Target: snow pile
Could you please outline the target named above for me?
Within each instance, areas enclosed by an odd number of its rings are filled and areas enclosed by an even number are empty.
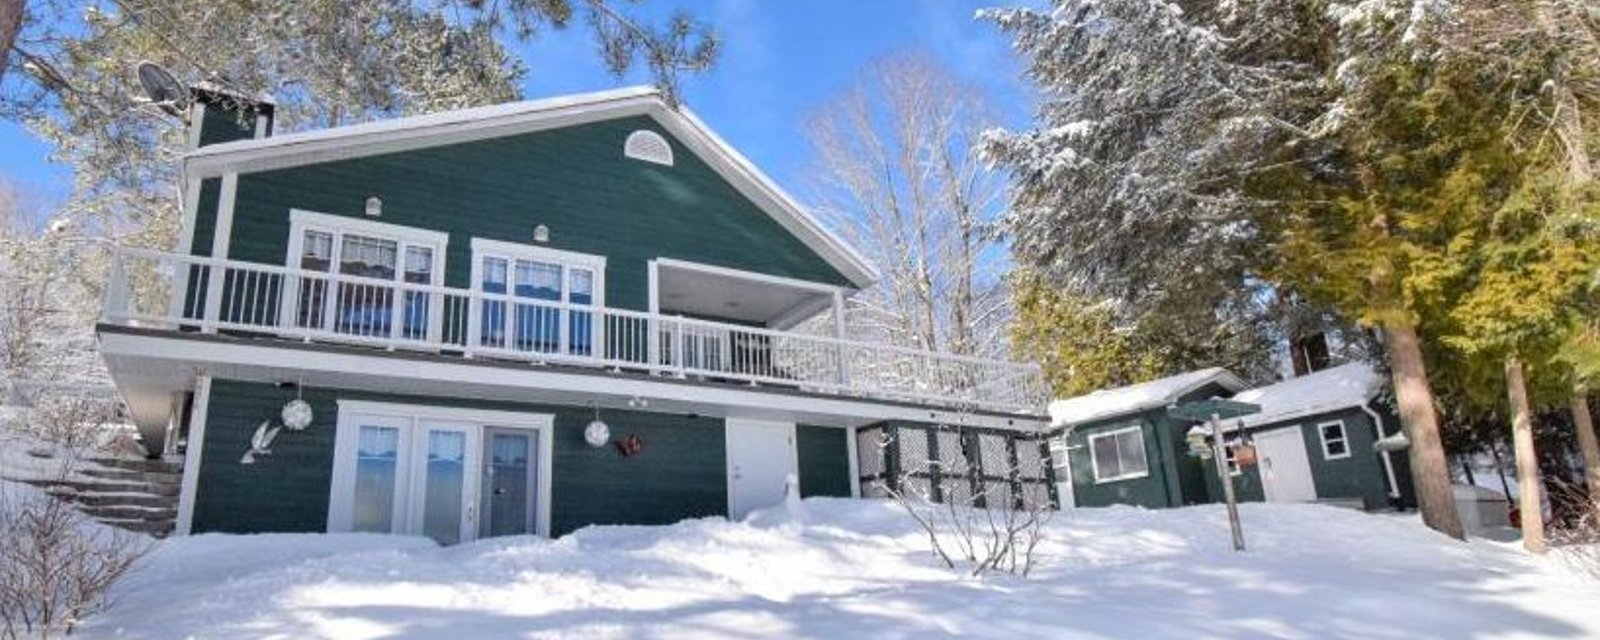
[[[921,534],[894,505],[885,502],[818,499],[754,514],[746,523],[707,518],[663,527],[592,527],[554,541],[525,537],[495,539],[444,549],[418,538],[366,535],[210,535],[166,540],[114,594],[117,604],[83,630],[88,638],[694,638],[1189,638],[1310,638],[1337,637],[1432,638],[1594,637],[1600,634],[1600,586],[1507,545],[1488,542],[1457,543],[1427,531],[1412,519],[1308,505],[1243,505],[1248,554],[1229,552],[1224,511],[1216,506],[1157,511],[1122,507],[1064,512],[1052,523],[1035,578],[962,579],[939,567],[926,552]]]
[[[1245,385],[1235,376],[1223,368],[1208,368],[1200,370],[1118,388],[1095,391],[1089,394],[1051,402],[1049,408],[1053,426],[1058,427],[1081,424],[1100,419],[1168,405],[1181,396],[1215,382],[1236,391]]]
[[[1351,363],[1293,378],[1271,385],[1243,391],[1233,396],[1233,400],[1260,405],[1261,412],[1242,418],[1247,427],[1271,423],[1293,418],[1363,405],[1378,393],[1383,383],[1382,377],[1370,366],[1364,363]]]

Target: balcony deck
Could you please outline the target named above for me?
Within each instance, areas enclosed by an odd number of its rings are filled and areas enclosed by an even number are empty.
[[[706,320],[417,283],[402,282],[128,248],[114,248],[102,322],[109,325],[367,347],[454,357],[602,369],[726,385],[732,383],[861,399],[916,403],[953,409],[1038,416],[1047,396],[1037,365],[932,352],[799,331],[781,331]]]

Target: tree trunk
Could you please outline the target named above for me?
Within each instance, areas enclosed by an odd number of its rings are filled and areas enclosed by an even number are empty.
[[[1400,418],[1410,443],[1408,456],[1419,507],[1426,525],[1457,540],[1465,538],[1454,500],[1446,457],[1443,450],[1434,404],[1418,339],[1414,327],[1406,325],[1384,326],[1383,336],[1392,371]]]
[[[1505,368],[1512,419],[1512,437],[1519,484],[1519,513],[1524,545],[1527,550],[1534,553],[1544,553],[1545,541],[1541,493],[1541,482],[1532,429],[1532,420],[1523,367],[1517,356],[1511,355],[1505,359]]]
[[[8,60],[21,26],[25,10],[25,0],[0,0],[0,81],[4,80]]]
[[[1580,386],[1575,389],[1571,399],[1571,410],[1580,451],[1584,461],[1586,484],[1589,499],[1596,514],[1600,516],[1600,443],[1597,438],[1587,395],[1587,390]]]

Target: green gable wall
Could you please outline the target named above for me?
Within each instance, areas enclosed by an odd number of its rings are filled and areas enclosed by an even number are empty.
[[[647,260],[667,257],[830,284],[848,285],[846,278],[749,200],[650,118],[639,116],[540,132],[240,175],[238,183],[229,258],[273,264],[284,264],[291,208],[362,218],[366,197],[377,196],[383,200],[381,222],[449,232],[445,280],[447,286],[469,287],[472,237],[531,244],[532,229],[540,223],[550,228],[550,248],[607,256],[606,304],[640,311],[648,306]],[[672,142],[676,166],[668,167],[623,157],[625,136],[638,129],[655,130]]]
[[[826,496],[831,497],[852,497],[848,443],[849,432],[845,429],[801,424],[796,426],[796,440],[798,459],[800,490],[802,497]]]
[[[1361,499],[1364,509],[1387,509],[1392,505],[1388,493],[1386,475],[1380,454],[1374,451],[1375,433],[1370,416],[1357,407],[1344,410],[1251,428],[1247,433],[1256,434],[1286,428],[1299,428],[1304,442],[1318,500]],[[1316,424],[1343,420],[1352,456],[1331,460],[1325,460]],[[1241,501],[1261,501],[1265,499],[1258,467],[1251,466],[1234,478],[1237,495]],[[1214,472],[1206,475],[1207,490],[1211,501],[1223,501],[1221,486]],[[1402,467],[1396,464],[1397,477],[1402,471]]]
[[[1171,464],[1165,426],[1157,412],[1143,412],[1089,423],[1075,427],[1067,438],[1075,507],[1095,507],[1123,504],[1155,508],[1178,506],[1183,502],[1174,499],[1173,488],[1176,484],[1175,467]],[[1089,442],[1091,436],[1124,428],[1134,424],[1142,428],[1149,473],[1146,477],[1099,483],[1095,482]]]
[[[645,412],[604,410],[603,416],[617,438],[636,433],[645,442],[642,454],[624,458],[613,449],[588,447],[581,431],[593,417],[589,408],[539,405],[317,389],[306,389],[303,397],[312,404],[316,417],[308,431],[281,433],[272,446],[273,453],[252,465],[237,464],[254,430],[264,420],[275,419],[284,403],[295,396],[294,390],[267,384],[214,380],[209,402],[193,524],[193,532],[318,532],[326,530],[338,398],[555,414],[552,460],[552,533],[557,536],[591,524],[666,524],[686,518],[726,515],[725,433],[722,419]]]

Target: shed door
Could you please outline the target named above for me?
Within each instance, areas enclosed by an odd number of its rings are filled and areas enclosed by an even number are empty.
[[[792,474],[798,475],[794,423],[729,418],[726,422],[726,443],[729,515],[731,519],[742,519],[751,511],[781,503],[784,498],[787,477]]]
[[[1260,471],[1266,500],[1270,502],[1311,502],[1317,498],[1301,426],[1260,433],[1254,439],[1260,461]]]

